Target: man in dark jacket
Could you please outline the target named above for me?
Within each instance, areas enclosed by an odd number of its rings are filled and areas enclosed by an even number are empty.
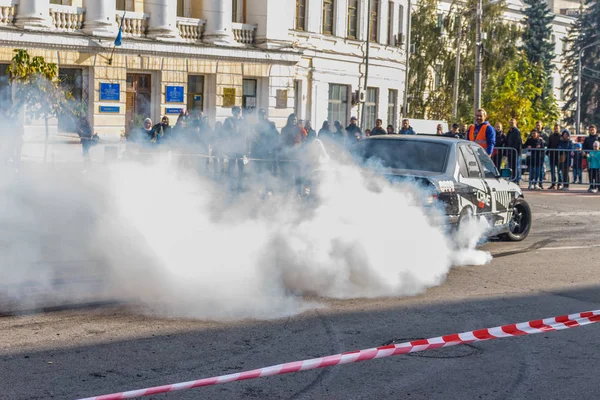
[[[506,141],[505,146],[508,148],[514,149],[514,151],[509,151],[508,156],[510,168],[513,170],[513,176],[516,180],[517,184],[519,184],[521,179],[521,156],[523,148],[523,144],[521,132],[518,128],[516,119],[511,119],[509,123],[510,128],[506,136]]]
[[[403,119],[402,122],[402,127],[399,131],[398,134],[416,134],[416,133],[412,127],[411,127],[408,119]]]
[[[371,136],[384,135],[388,134],[387,133],[387,132],[382,126],[382,121],[381,119],[377,119],[375,128],[371,130]]]
[[[354,139],[359,140],[362,138],[362,132],[360,128],[357,124],[357,120],[358,121],[356,117],[352,117],[350,120],[350,124],[346,128],[347,137],[352,141],[354,141]]]
[[[449,137],[454,137],[460,139],[464,139],[464,137],[461,133],[459,129],[459,124],[455,123],[454,123],[450,131],[445,133],[444,136]]]
[[[590,125],[588,129],[589,131],[589,136],[584,139],[583,146],[583,150],[584,152],[583,157],[586,157],[588,151],[593,151],[593,146],[594,142],[599,141],[599,135],[598,137],[597,127],[594,125]],[[589,182],[592,182],[592,175],[588,164]],[[590,185],[589,191],[594,188]]]
[[[538,190],[543,190],[542,181],[543,183],[543,167],[545,155],[545,144],[539,135],[539,131],[533,129],[530,136],[523,146],[528,149],[529,155],[529,189]]]
[[[559,153],[557,150],[561,141],[561,126],[557,123],[555,123],[553,134],[549,136],[547,144],[548,154],[550,165],[551,179],[552,183],[548,190],[552,190],[557,188],[557,175],[560,175],[559,168]]]

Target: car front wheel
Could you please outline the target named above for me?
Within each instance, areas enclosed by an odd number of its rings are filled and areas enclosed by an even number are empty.
[[[532,220],[532,216],[530,207],[526,201],[522,198],[518,198],[513,205],[513,214],[509,224],[509,230],[503,237],[503,239],[516,242],[524,240],[528,235],[531,228]]]

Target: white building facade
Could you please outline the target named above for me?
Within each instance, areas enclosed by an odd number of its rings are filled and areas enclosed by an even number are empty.
[[[27,49],[32,56],[41,55],[48,62],[56,62],[64,86],[85,109],[94,131],[105,137],[117,138],[149,117],[155,121],[166,115],[174,122],[181,109],[202,110],[212,124],[229,116],[233,105],[242,107],[250,119],[259,107],[268,110],[269,118],[281,127],[290,113],[297,113],[299,118],[310,119],[316,128],[325,120],[347,122],[352,115],[359,115],[358,100],[362,95],[367,103],[367,126],[371,126],[377,117],[397,127],[401,106],[405,75],[406,25],[406,0],[371,0],[371,10],[367,0],[0,0],[0,87],[9,85],[4,74],[16,48]],[[367,91],[358,90],[365,86],[367,37],[371,39]],[[120,26],[123,31],[122,46],[113,46]],[[59,118],[55,125],[56,130],[70,130]],[[366,31],[368,18],[372,29]]]

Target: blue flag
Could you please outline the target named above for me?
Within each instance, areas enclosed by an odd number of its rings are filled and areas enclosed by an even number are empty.
[[[120,46],[122,45],[123,33],[123,24],[125,19],[125,15],[124,13],[119,29],[118,34],[115,40],[114,45],[116,46]]]

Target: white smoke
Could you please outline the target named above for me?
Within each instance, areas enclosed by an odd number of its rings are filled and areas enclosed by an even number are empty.
[[[437,212],[423,207],[423,193],[411,184],[392,185],[383,179],[365,175],[359,167],[331,162],[321,169],[316,202],[309,204],[292,196],[257,197],[253,191],[231,199],[222,186],[164,163],[146,164],[126,162],[99,166],[85,176],[70,170],[47,171],[39,176],[25,173],[3,180],[0,189],[0,257],[11,262],[1,264],[0,273],[16,287],[37,280],[37,291],[45,293],[35,297],[39,307],[50,298],[74,301],[89,297],[92,292],[88,284],[65,290],[54,283],[62,260],[81,260],[79,275],[94,274],[105,282],[104,290],[93,293],[107,298],[130,301],[143,305],[147,312],[176,316],[216,319],[258,318],[267,319],[295,314],[316,305],[305,300],[306,296],[337,298],[365,298],[415,295],[442,283],[453,265],[488,263],[491,256],[474,248],[484,232],[481,226],[463,228],[471,241],[458,250],[451,235],[432,223],[431,214]],[[0,285],[0,297],[10,297],[12,301],[31,302],[33,296],[9,290]]]

